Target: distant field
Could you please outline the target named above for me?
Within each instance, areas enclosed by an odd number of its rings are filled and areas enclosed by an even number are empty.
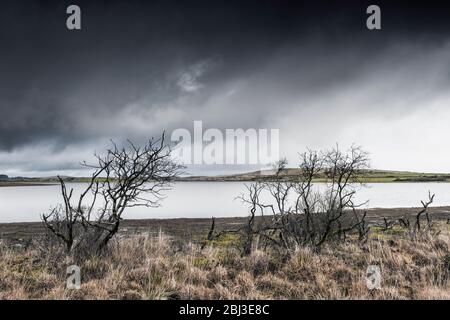
[[[450,174],[446,173],[425,173],[402,171],[374,170],[366,170],[360,173],[361,181],[369,183],[405,182],[450,182]],[[273,180],[274,175],[270,170],[238,174],[214,176],[189,176],[180,178],[176,181],[268,181]],[[54,184],[58,183],[57,177],[49,177],[47,178],[12,178],[5,180],[0,180],[0,187],[17,186],[30,186]],[[294,169],[290,168],[283,171],[281,174],[285,180],[294,180],[300,173],[300,169]],[[64,177],[65,182],[81,183],[90,181],[90,177]],[[325,182],[325,177],[320,175],[313,181],[318,182]],[[99,181],[103,180],[99,177]]]

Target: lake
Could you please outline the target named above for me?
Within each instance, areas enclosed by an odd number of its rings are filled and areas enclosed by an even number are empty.
[[[179,218],[183,217],[196,218],[245,216],[248,212],[247,207],[239,200],[235,198],[244,191],[244,182],[177,182],[172,189],[166,193],[167,197],[159,208],[130,208],[123,217],[128,219],[163,218]],[[357,193],[357,200],[361,201],[370,200],[366,207],[371,208],[417,207],[421,206],[420,201],[427,199],[428,190],[436,194],[434,206],[450,205],[450,183],[431,182],[433,183],[376,183],[368,184]],[[62,201],[59,185],[50,185],[48,186],[4,187],[0,187],[0,222],[31,222],[40,220],[40,215]],[[68,188],[74,188],[75,195],[81,191],[85,184],[67,184]]]

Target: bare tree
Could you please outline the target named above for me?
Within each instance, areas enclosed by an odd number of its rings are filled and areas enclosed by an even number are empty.
[[[369,229],[365,221],[365,214],[356,210],[366,202],[357,204],[354,197],[358,187],[362,182],[364,172],[369,166],[368,154],[359,147],[353,146],[348,153],[341,152],[338,147],[325,152],[318,152],[310,150],[300,155],[299,173],[294,177],[287,178],[283,173],[286,169],[286,162],[282,161],[276,164],[274,175],[270,181],[258,182],[247,189],[247,195],[241,196],[242,200],[250,205],[250,213],[249,222],[254,221],[254,216],[257,208],[263,214],[267,215],[254,233],[273,244],[291,250],[301,245],[310,244],[319,247],[328,240],[345,238],[346,234],[351,231],[357,231],[361,240],[366,239]],[[322,190],[314,187],[316,181],[323,181],[326,187]]]
[[[98,251],[101,251],[118,231],[124,213],[127,208],[142,206],[147,207],[158,207],[164,196],[164,192],[169,189],[174,178],[178,176],[182,167],[171,159],[171,148],[164,143],[164,133],[159,139],[150,139],[145,146],[140,147],[128,140],[128,145],[120,148],[114,143],[104,156],[95,154],[96,164],[83,163],[83,166],[90,168],[94,171],[86,188],[80,195],[76,203],[72,203],[73,188],[68,193],[63,179],[58,177],[61,187],[64,205],[56,207],[47,215],[42,216],[45,226],[55,235],[64,242],[69,253],[76,246],[86,241]],[[87,195],[91,195],[89,201]]]

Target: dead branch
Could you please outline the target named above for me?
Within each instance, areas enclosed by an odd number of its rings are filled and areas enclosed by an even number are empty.
[[[425,214],[428,223],[428,227],[431,227],[431,221],[428,212],[428,206],[432,204],[434,200],[435,194],[431,194],[430,190],[428,193],[428,199],[426,202],[421,200],[421,203],[423,208],[417,213],[416,217],[416,221],[414,230],[420,233],[421,227],[420,219],[422,214]]]

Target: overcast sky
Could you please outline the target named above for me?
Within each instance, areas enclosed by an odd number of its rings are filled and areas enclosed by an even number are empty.
[[[140,142],[165,130],[170,133],[175,128],[193,129],[193,120],[202,120],[205,128],[280,129],[280,155],[287,156],[292,166],[296,164],[296,153],[307,148],[327,148],[338,142],[343,148],[355,143],[370,151],[372,168],[450,173],[450,9],[442,3],[428,1],[420,5],[403,1],[313,1],[266,1],[262,0],[216,1],[15,1],[2,1],[0,11],[0,172],[12,175],[44,176],[58,174],[80,174],[79,162],[104,149],[112,138],[119,142],[129,138]],[[66,27],[66,6],[77,3],[82,9],[82,31],[69,31]],[[373,2],[381,6],[382,30],[371,31],[366,28],[366,7]],[[203,167],[204,172],[222,172],[221,166]]]

